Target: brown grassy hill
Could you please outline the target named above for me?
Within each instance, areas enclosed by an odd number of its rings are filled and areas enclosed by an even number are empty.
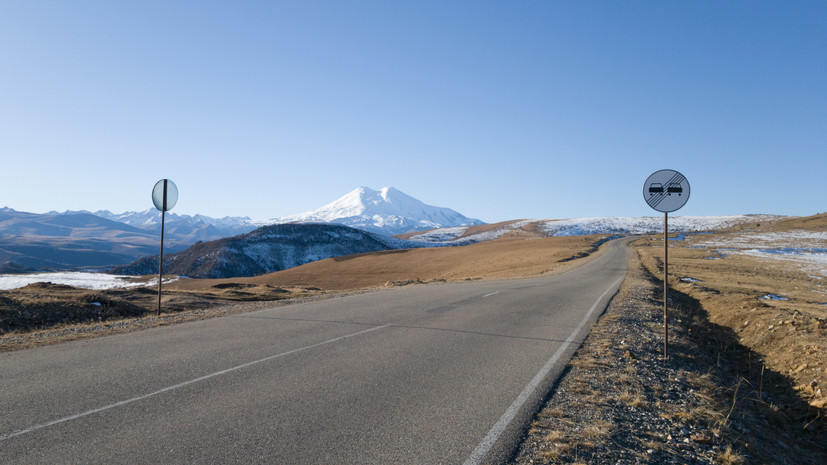
[[[381,287],[387,285],[440,281],[458,281],[480,279],[507,279],[542,275],[559,269],[564,266],[571,266],[573,262],[560,262],[574,256],[587,253],[601,236],[559,237],[528,239],[510,236],[491,241],[460,247],[394,250],[367,253],[334,258],[311,263],[295,268],[250,278],[238,278],[230,280],[182,280],[171,285],[171,289],[190,290],[205,289],[224,282],[235,282],[253,284],[266,284],[283,287],[310,286],[328,290],[343,290]]]
[[[827,231],[827,212],[807,217],[797,217],[786,219],[767,225],[767,229],[778,230],[814,230]]]

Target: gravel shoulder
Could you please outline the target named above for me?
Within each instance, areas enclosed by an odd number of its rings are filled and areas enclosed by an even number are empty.
[[[669,339],[669,359],[663,360],[662,281],[649,274],[642,266],[637,254],[633,254],[628,278],[571,362],[566,373],[558,382],[525,434],[525,439],[510,462],[514,465],[563,463],[603,464],[649,463],[711,464],[778,463],[827,464],[824,448],[827,438],[823,409],[815,409],[797,394],[792,380],[763,366],[760,356],[741,344],[732,329],[711,323],[706,312],[697,300],[678,291],[670,290]]]

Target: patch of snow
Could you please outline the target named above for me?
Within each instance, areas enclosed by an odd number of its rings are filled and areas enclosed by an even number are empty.
[[[712,238],[694,238],[693,246],[710,249],[725,250],[732,254],[750,256],[770,260],[778,260],[797,263],[801,265],[801,270],[808,273],[816,273],[827,277],[827,232],[798,230],[783,232],[772,232],[746,233],[738,235],[717,236]]]
[[[450,228],[442,228],[430,230],[423,233],[410,236],[410,240],[424,242],[445,242],[453,240],[463,235],[467,231],[468,227],[454,227]]]
[[[763,296],[762,295],[761,299],[779,301],[787,301],[790,299],[789,298],[778,295],[772,294],[768,294]]]
[[[523,227],[529,224],[538,222],[538,220],[525,220],[501,226],[501,228],[462,237],[467,231],[468,227],[456,228],[442,228],[411,236],[408,240],[418,242],[428,242],[454,246],[467,245],[496,239],[509,232]]]
[[[79,288],[100,290],[122,288],[128,288],[146,286],[146,287],[157,286],[157,278],[144,281],[135,281],[134,277],[99,273],[71,272],[57,272],[55,273],[20,274],[8,274],[0,275],[0,290],[7,290],[21,288],[33,283],[44,282],[66,285]],[[178,278],[163,279],[165,284],[175,282]]]

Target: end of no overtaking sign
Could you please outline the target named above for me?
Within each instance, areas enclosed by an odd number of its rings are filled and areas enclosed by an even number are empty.
[[[647,204],[656,211],[667,213],[676,211],[685,205],[690,195],[690,187],[687,178],[677,171],[665,169],[656,172],[649,176],[646,180],[643,187],[643,197]]]

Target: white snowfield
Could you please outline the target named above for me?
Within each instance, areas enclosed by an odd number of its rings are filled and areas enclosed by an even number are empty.
[[[57,284],[67,285],[78,288],[101,290],[121,288],[144,287],[157,286],[158,278],[146,280],[136,280],[134,276],[122,276],[100,273],[74,272],[56,272],[52,273],[16,274],[0,275],[0,290],[7,290],[21,288],[33,283],[46,282]],[[174,282],[179,278],[164,279],[164,284]]]

